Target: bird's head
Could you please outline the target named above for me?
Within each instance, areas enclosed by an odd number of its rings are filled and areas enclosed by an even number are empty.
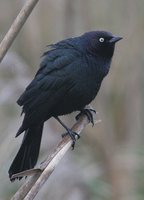
[[[115,37],[112,33],[105,31],[91,31],[93,32],[88,32],[83,35],[82,36],[85,41],[85,45],[87,46],[87,51],[93,54],[96,54],[105,57],[109,57],[110,59],[113,55],[114,51],[115,43],[122,39],[122,37],[116,36]]]

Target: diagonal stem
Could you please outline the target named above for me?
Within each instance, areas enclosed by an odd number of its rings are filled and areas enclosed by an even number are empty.
[[[0,62],[1,62],[5,55],[8,50],[16,37],[19,32],[23,26],[33,9],[38,1],[39,0],[27,0],[25,4],[18,15],[15,20],[11,26],[9,30],[5,36],[0,44]]]
[[[28,200],[33,200],[36,195],[39,191],[43,185],[52,173],[58,164],[64,156],[67,151],[68,151],[72,144],[72,141],[70,137],[68,136],[67,136],[63,138],[50,156],[42,163],[38,169],[34,169],[25,171],[26,172],[19,173],[19,176],[27,176],[31,175],[31,176],[17,192],[13,197],[11,200],[17,200],[21,199]],[[80,134],[83,129],[89,124],[89,121],[86,115],[82,114],[74,125],[71,130],[77,133],[78,134]],[[18,175],[15,175],[15,177],[18,177]]]

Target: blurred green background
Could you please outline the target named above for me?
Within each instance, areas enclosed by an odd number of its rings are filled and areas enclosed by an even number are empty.
[[[21,143],[22,137],[14,138],[22,120],[20,117],[21,110],[16,103],[16,101],[28,83],[30,82],[39,66],[40,56],[46,48],[47,44],[54,43],[65,38],[79,35],[87,31],[101,29],[110,31],[115,34],[125,38],[117,44],[110,72],[103,83],[99,94],[96,99],[92,104],[95,109],[99,112],[97,118],[103,121],[92,128],[90,124],[83,132],[81,139],[77,143],[74,151],[69,151],[50,178],[41,190],[35,199],[72,200],[144,200],[144,139],[143,135],[144,123],[144,108],[142,100],[144,96],[144,52],[143,48],[144,44],[144,0],[48,0],[44,0],[39,2],[19,34],[0,66],[0,167],[0,200],[7,200],[11,198],[24,181],[12,183],[9,180],[7,171]],[[2,39],[25,2],[24,0],[0,0],[0,39]],[[54,148],[60,139],[62,131],[64,131],[54,119],[50,119],[45,125],[45,129],[38,163],[40,163]],[[75,113],[61,118],[70,126],[74,123]]]

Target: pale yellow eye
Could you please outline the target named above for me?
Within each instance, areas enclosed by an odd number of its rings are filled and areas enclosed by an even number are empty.
[[[99,38],[99,40],[100,42],[104,42],[104,38],[100,37],[102,38]]]

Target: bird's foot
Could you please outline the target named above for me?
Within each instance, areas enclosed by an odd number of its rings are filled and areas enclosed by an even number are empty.
[[[92,125],[93,127],[94,125],[94,121],[93,114],[92,113],[96,114],[96,112],[93,108],[89,107],[85,107],[87,108],[82,109],[80,113],[76,116],[76,120],[78,120],[81,114],[85,114],[87,117],[90,123],[91,121]]]
[[[77,133],[68,128],[58,117],[55,117],[56,120],[65,128],[67,132],[63,134],[62,133],[62,137],[66,137],[64,136],[69,135],[73,142],[72,143],[72,151],[74,149],[76,141],[76,139],[79,139],[80,137],[81,136]]]
[[[73,151],[75,146],[76,140],[77,139],[81,138],[80,137],[80,135],[78,133],[74,132],[70,129],[68,129],[67,132],[62,134],[62,138],[68,135],[71,137],[72,141],[72,149]]]

